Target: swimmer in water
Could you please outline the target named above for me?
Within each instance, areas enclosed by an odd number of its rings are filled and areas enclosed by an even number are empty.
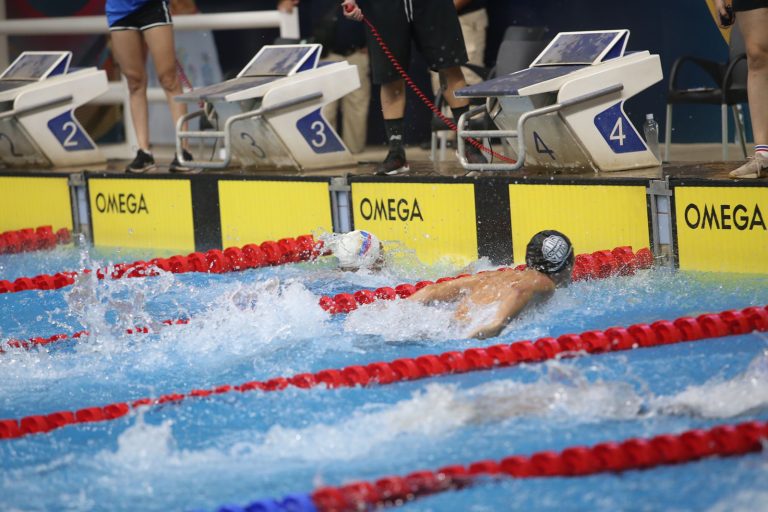
[[[340,269],[350,271],[365,269],[376,271],[381,270],[385,262],[382,243],[374,234],[360,229],[343,234],[330,234],[320,237],[324,244],[338,260]]]
[[[496,309],[491,320],[473,331],[469,337],[483,339],[497,336],[509,322],[528,305],[539,303],[551,297],[556,288],[567,286],[570,282],[574,263],[573,247],[567,236],[555,230],[547,230],[536,233],[527,246],[526,257],[527,269],[520,271],[488,272],[450,281],[429,285],[410,296],[408,300],[415,300],[425,304],[459,301],[453,316],[458,320],[467,322],[472,311],[479,307],[495,305]]]

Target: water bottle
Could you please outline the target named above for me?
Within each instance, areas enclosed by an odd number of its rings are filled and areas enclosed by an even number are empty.
[[[661,162],[659,146],[659,125],[655,120],[653,114],[650,113],[646,115],[646,120],[643,126],[644,134],[647,146],[657,159]]]

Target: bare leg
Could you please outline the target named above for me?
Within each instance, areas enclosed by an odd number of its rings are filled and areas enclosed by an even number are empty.
[[[182,87],[178,76],[175,50],[173,29],[170,24],[144,30],[143,35],[153,59],[160,84],[165,92],[169,108],[175,125],[180,118],[187,113],[186,105],[175,101],[174,97],[182,93]]]
[[[383,118],[387,120],[403,118],[405,111],[405,84],[403,80],[397,80],[381,85],[380,93],[382,108]]]
[[[768,145],[768,29],[768,7],[746,11],[738,12],[737,21],[745,40],[748,59],[748,86],[749,106],[754,137],[756,145]]]
[[[441,82],[445,84],[445,88],[443,96],[446,101],[451,108],[459,108],[467,106],[469,102],[466,98],[458,98],[454,96],[455,91],[466,86],[466,83],[461,69],[458,65],[454,67],[446,68],[439,71]]]
[[[129,90],[129,99],[134,128],[140,149],[149,152],[148,108],[146,90],[147,92],[146,57],[144,43],[140,32],[132,30],[111,31],[112,51],[122,73],[126,78]]]

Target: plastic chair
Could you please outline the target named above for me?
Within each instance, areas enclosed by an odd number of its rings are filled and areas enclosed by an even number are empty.
[[[511,73],[528,67],[538,54],[543,50],[547,43],[545,39],[547,28],[538,26],[509,26],[506,30],[498,51],[494,67],[483,67],[467,63],[462,66],[473,71],[484,80]],[[440,118],[433,114],[431,125],[431,160],[436,161],[438,146],[440,151],[439,159],[444,161],[447,144],[447,134],[451,131]],[[442,86],[436,94],[435,105],[442,110],[445,105]],[[485,123],[491,123],[490,119],[473,121],[472,129],[486,129]],[[456,119],[448,116],[455,124]]]
[[[747,155],[742,104],[747,102],[747,66],[744,40],[735,24],[731,33],[728,61],[723,63],[692,56],[684,56],[677,59],[671,69],[667,99],[665,134],[665,161],[669,161],[672,126],[672,114],[673,104],[698,104],[721,105],[722,156],[724,161],[728,159],[728,106],[732,110],[735,122],[736,136],[741,143],[744,159]],[[678,88],[677,84],[686,63],[693,64],[706,73],[714,81],[715,87]]]

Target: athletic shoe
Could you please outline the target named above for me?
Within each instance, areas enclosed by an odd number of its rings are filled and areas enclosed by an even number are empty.
[[[139,149],[133,161],[126,167],[125,171],[128,173],[144,173],[157,167],[156,166],[153,156],[151,154]]]
[[[169,171],[173,173],[181,173],[190,172],[194,169],[186,164],[180,164],[177,153],[174,158],[169,167]],[[185,161],[192,161],[193,157],[186,149],[182,149],[183,156]]]
[[[732,179],[752,179],[768,177],[768,156],[763,152],[759,153],[756,153],[754,157],[748,159],[747,163],[729,173],[729,177]]]
[[[402,149],[390,149],[384,161],[380,164],[378,166],[375,174],[381,176],[385,175],[390,176],[407,173],[410,169],[405,157],[405,151]]]
[[[467,161],[471,164],[484,164],[488,163],[486,158],[482,151],[473,145],[468,142],[465,148],[465,153]]]

